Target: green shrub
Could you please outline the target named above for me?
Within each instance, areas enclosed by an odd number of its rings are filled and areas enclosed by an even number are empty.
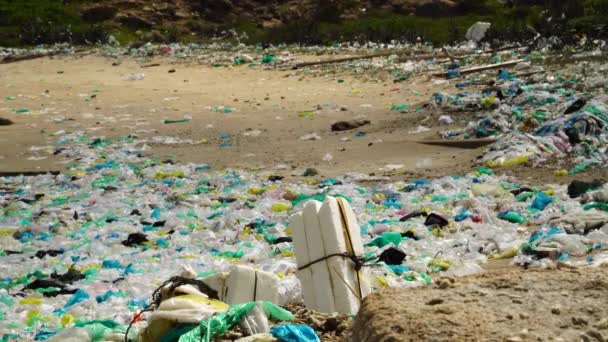
[[[0,44],[7,45],[26,45],[47,44],[61,42],[70,42],[76,44],[81,44],[103,40],[107,37],[107,31],[104,25],[93,25],[84,22],[78,11],[78,7],[83,1],[72,1],[66,4],[59,0],[0,0]]]
[[[586,33],[590,37],[606,37],[605,29],[608,23],[608,0],[525,0],[513,0],[512,5],[498,0],[463,0],[457,14],[447,17],[424,17],[399,14],[389,10],[368,10],[365,15],[356,19],[343,20],[339,15],[347,10],[357,8],[359,0],[312,0],[314,12],[309,15],[313,19],[292,21],[276,29],[264,29],[250,18],[240,18],[233,22],[196,20],[192,19],[184,22],[177,29],[171,25],[156,27],[169,41],[185,41],[205,40],[223,31],[234,28],[238,32],[246,32],[249,38],[245,43],[280,43],[331,44],[338,41],[383,42],[394,40],[414,41],[419,37],[424,41],[430,41],[437,45],[462,41],[468,27],[479,20],[493,23],[488,35],[488,41],[527,41],[533,36],[528,26],[532,27],[544,36],[559,35],[567,45],[576,39],[573,31]],[[86,23],[80,15],[79,8],[93,0],[71,0],[66,4],[60,0],[0,0],[0,45],[32,45],[44,43],[69,42],[75,44],[91,43],[106,40],[109,27],[99,24]],[[112,32],[120,42],[127,43],[137,38],[132,30],[125,28]],[[279,7],[277,12],[286,12],[287,8]],[[551,16],[552,20],[548,21],[546,16]],[[568,15],[562,18],[562,12]],[[190,32],[197,33],[193,37]]]
[[[608,11],[608,0],[585,0],[584,3],[584,7],[585,15],[590,16],[600,16],[605,15]]]

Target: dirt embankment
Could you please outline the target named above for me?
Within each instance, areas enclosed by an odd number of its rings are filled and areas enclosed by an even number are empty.
[[[608,267],[541,271],[511,271],[458,279],[441,279],[431,287],[415,289],[403,289],[391,288],[367,297],[355,321],[348,340],[361,342],[370,341],[605,341],[608,337]]]
[[[441,16],[464,14],[466,10],[462,5],[463,1],[455,0],[444,0],[440,1],[426,0],[357,0],[353,1],[281,0],[264,1],[260,0],[204,0],[200,1],[184,0],[173,1],[163,0],[150,1],[136,0],[127,1],[121,0],[112,0],[84,6],[80,9],[84,19],[91,22],[100,22],[104,21],[124,25],[131,28],[150,28],[158,24],[167,25],[174,23],[185,23],[189,20],[202,20],[209,23],[234,23],[245,20],[254,23],[264,28],[277,28],[293,21],[300,20],[355,19],[363,15],[369,10],[382,10],[404,15]],[[189,28],[194,29],[199,28],[196,24],[192,24]]]

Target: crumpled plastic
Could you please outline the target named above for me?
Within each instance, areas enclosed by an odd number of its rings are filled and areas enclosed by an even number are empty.
[[[212,341],[214,338],[222,336],[230,329],[241,321],[243,317],[249,313],[256,305],[256,301],[255,302],[233,305],[226,311],[202,320],[197,327],[177,327],[168,332],[163,339],[164,342],[169,342],[173,341],[184,342]],[[270,318],[280,321],[293,321],[295,318],[291,313],[269,302],[263,302],[265,312],[267,312]],[[175,340],[176,336],[179,339]]]
[[[285,342],[320,342],[319,338],[316,334],[314,330],[310,327],[306,325],[298,325],[286,324],[284,325],[278,325],[272,328],[271,331],[272,335],[279,339],[280,341]]]
[[[548,225],[553,226],[561,226],[568,234],[585,234],[591,230],[599,228],[608,223],[608,213],[596,210],[590,210],[588,211],[574,211],[559,217],[551,217],[547,222]]]

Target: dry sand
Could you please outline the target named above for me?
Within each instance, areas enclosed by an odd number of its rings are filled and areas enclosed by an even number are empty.
[[[0,141],[2,145],[0,171],[62,170],[65,166],[55,156],[40,160],[27,159],[41,153],[30,151],[31,146],[50,146],[58,139],[57,131],[87,130],[89,134],[113,138],[133,134],[143,137],[168,136],[199,141],[206,138],[207,144],[154,145],[153,153],[161,158],[183,162],[206,163],[214,168],[271,169],[280,164],[288,165],[290,169],[278,173],[299,175],[305,168],[314,167],[324,176],[340,175],[346,172],[383,173],[378,170],[388,164],[404,164],[404,168],[392,173],[419,172],[431,177],[470,170],[471,161],[481,150],[467,150],[417,144],[418,139],[436,139],[436,130],[450,127],[439,127],[435,116],[423,124],[434,129],[428,132],[414,135],[407,132],[415,130],[428,113],[401,113],[389,110],[391,104],[407,103],[412,105],[428,100],[433,92],[442,89],[422,80],[399,84],[388,82],[366,82],[350,75],[333,75],[326,77],[303,76],[288,70],[268,70],[243,66],[218,68],[160,60],[158,67],[143,68],[133,60],[127,59],[117,66],[112,66],[114,59],[91,56],[82,58],[64,57],[51,59],[45,58],[0,66],[0,85],[3,89],[0,115],[15,122],[12,126],[0,126]],[[360,117],[370,120],[372,124],[350,131],[335,133],[330,130],[331,123],[341,120],[351,120]],[[163,124],[162,119],[180,119],[189,114],[193,120],[187,123]],[[425,158],[433,160],[429,170],[416,169],[416,162]],[[233,147],[221,147],[220,134],[231,134]],[[208,107],[229,106],[235,110],[229,114],[211,111]],[[298,112],[318,109],[314,118],[299,118]],[[316,132],[322,140],[302,141],[299,137]],[[144,80],[128,81],[129,74],[145,73]],[[30,114],[16,114],[12,109],[29,108]],[[261,130],[257,137],[243,135],[249,130]],[[334,157],[330,162],[322,159],[328,152]],[[365,132],[365,137],[355,137],[356,132]],[[5,100],[9,96],[15,96],[17,100]],[[351,141],[340,141],[346,137]]]
[[[447,278],[439,280],[433,286],[416,289],[387,289],[366,298],[361,310],[355,319],[349,341],[365,342],[370,341],[536,341],[604,341],[608,336],[608,273],[606,267],[564,270],[530,271],[513,270],[509,272],[485,274],[456,280]]]
[[[272,170],[281,164],[288,169],[274,171],[283,176],[299,176],[307,168],[316,168],[322,176],[334,176],[352,172],[389,176],[394,179],[430,178],[467,172],[475,168],[475,158],[483,153],[483,148],[465,149],[418,144],[418,140],[436,140],[438,130],[463,127],[472,118],[471,114],[451,113],[455,123],[448,126],[439,126],[438,117],[444,113],[431,110],[416,111],[435,91],[455,92],[453,84],[435,85],[423,75],[401,84],[387,77],[369,76],[334,71],[309,73],[296,71],[243,66],[213,67],[164,59],[150,61],[161,65],[144,69],[134,58],[120,60],[95,56],[46,58],[0,65],[0,117],[12,120],[14,125],[0,127],[0,171],[29,171],[64,170],[66,163],[49,153],[62,131],[86,130],[88,134],[115,138],[132,134],[147,138],[166,136],[198,142],[204,139],[207,144],[154,144],[151,153],[163,160],[210,164],[214,169],[235,168],[250,170]],[[571,177],[553,177],[551,172],[524,167],[504,171],[534,183],[569,182]],[[344,132],[332,132],[330,127],[333,122],[363,118],[371,121],[370,125]],[[390,105],[409,103],[410,113],[391,112]],[[163,124],[163,119],[181,119],[186,115],[193,117],[189,123]],[[230,134],[233,147],[220,147],[222,134]],[[302,141],[299,137],[316,132],[322,140]],[[227,114],[209,109],[218,106],[230,107],[235,111]],[[607,177],[603,170],[588,171],[590,178]],[[432,129],[428,132],[410,135],[420,124]],[[303,111],[316,111],[314,118],[303,118],[297,115]],[[390,164],[403,165],[402,169],[389,171],[380,169]],[[140,73],[146,74],[144,80],[130,81],[128,76]],[[425,158],[432,162],[421,169],[416,164]],[[14,109],[30,109],[29,113],[17,114]],[[258,136],[244,135],[257,130],[261,131]],[[334,158],[324,162],[323,157],[329,153]],[[32,152],[32,147],[48,148]],[[364,137],[354,136],[358,132],[366,133]]]

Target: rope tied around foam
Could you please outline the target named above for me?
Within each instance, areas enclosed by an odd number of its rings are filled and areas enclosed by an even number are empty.
[[[364,257],[358,257],[354,255],[351,255],[347,253],[334,253],[316,260],[308,263],[298,268],[299,271],[303,270],[315,264],[329,259],[333,257],[340,257],[344,258],[349,259],[354,263],[354,267],[355,271],[360,271],[363,267],[378,266],[377,264],[367,264],[365,263],[373,259],[367,259]]]

